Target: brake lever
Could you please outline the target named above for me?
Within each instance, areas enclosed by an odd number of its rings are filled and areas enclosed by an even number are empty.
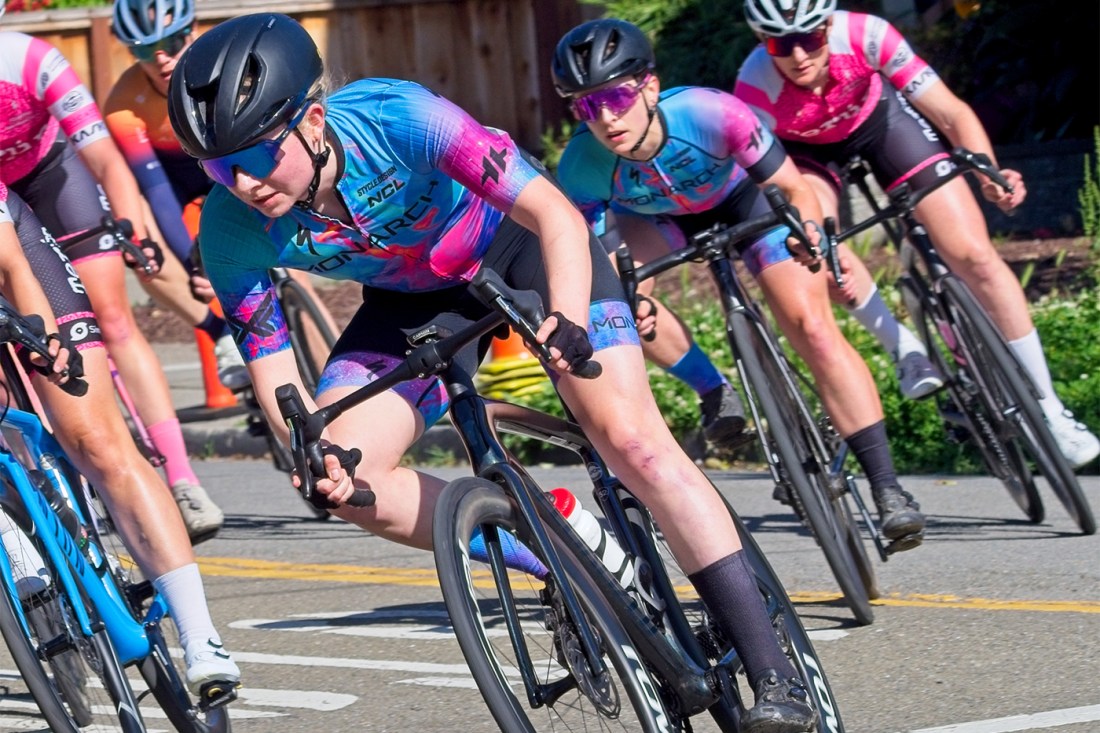
[[[804,228],[798,211],[778,187],[773,184],[766,187],[764,192],[769,204],[777,216],[780,224],[787,226],[790,230],[790,236],[798,240],[811,258],[818,258],[822,256],[822,251],[816,246],[812,244]],[[813,273],[819,272],[821,268],[821,262],[817,261],[808,265],[808,269]],[[788,246],[788,250],[794,257],[794,253]]]

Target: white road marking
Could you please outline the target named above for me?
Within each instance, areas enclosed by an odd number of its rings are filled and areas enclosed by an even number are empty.
[[[1084,723],[1100,721],[1100,705],[1092,705],[1030,714],[1017,715],[1000,718],[914,730],[909,733],[1007,733],[1057,727],[1078,723]]]

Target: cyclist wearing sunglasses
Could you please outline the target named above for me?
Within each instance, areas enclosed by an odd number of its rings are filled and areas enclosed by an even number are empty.
[[[0,33],[0,85],[4,99],[13,105],[0,119],[0,150],[11,152],[3,158],[3,182],[19,195],[60,244],[86,289],[105,343],[160,453],[168,460],[164,468],[184,511],[204,497],[190,460],[165,375],[154,350],[137,325],[125,284],[124,259],[114,239],[99,232],[104,215],[128,219],[147,255],[158,264],[153,277],[143,274],[139,279],[159,282],[159,266],[164,263],[159,249],[148,237],[153,230],[141,191],[124,157],[110,135],[97,104],[59,50],[42,40],[19,32]],[[191,530],[196,541],[213,536],[221,525],[220,515]],[[174,270],[184,276],[175,280],[186,290],[186,274],[178,267]]]
[[[569,98],[574,113],[583,123],[563,151],[557,175],[611,253],[624,241],[637,262],[644,262],[685,244],[688,237],[717,222],[734,223],[769,211],[761,189],[770,183],[779,186],[807,220],[807,229],[814,237],[821,214],[816,197],[779,142],[745,104],[727,92],[699,87],[680,87],[661,92],[648,38],[635,26],[619,19],[600,19],[575,27],[558,42],[551,70],[558,91]],[[826,274],[802,267],[788,249],[787,228],[776,228],[743,250],[740,256],[761,287],[778,324],[813,372],[829,415],[866,472],[880,513],[883,533],[894,542],[893,551],[914,548],[921,542],[924,520],[911,496],[900,489],[888,445],[882,409],[872,375],[860,356],[844,338],[832,314]],[[657,331],[674,331],[662,322]]]
[[[837,216],[841,180],[835,172],[856,154],[865,160],[886,192],[906,181],[916,190],[929,185],[942,174],[949,144],[985,154],[996,161],[990,140],[974,110],[952,92],[891,24],[876,16],[836,10],[836,0],[745,0],[745,18],[763,41],[742,64],[734,91],[776,132],[812,184],[827,215]],[[932,193],[917,205],[916,213],[952,269],[964,279],[1001,330],[1043,394],[1039,404],[1068,462],[1080,467],[1100,456],[1100,441],[1068,412],[1054,391],[1046,360],[1021,285],[991,243],[983,214],[967,184],[961,177]],[[850,273],[851,286],[842,297],[856,305],[853,311],[903,366],[908,348],[914,371],[931,371],[915,337],[896,322],[879,294],[865,266],[842,245],[842,257]],[[982,181],[981,194],[1007,213],[1023,202],[1027,192],[1019,171],[1001,170],[1014,189],[1010,194],[989,181]]]
[[[431,322],[456,330],[488,311],[467,293],[467,282],[482,266],[492,267],[512,286],[538,290],[551,313],[536,336],[550,347],[558,390],[611,467],[649,507],[707,605],[726,613],[717,621],[751,669],[775,669],[777,680],[795,676],[778,644],[731,523],[712,485],[671,436],[650,390],[638,338],[615,271],[581,215],[534,160],[523,153],[505,133],[482,126],[457,106],[415,83],[391,79],[363,79],[325,96],[322,63],[308,32],[284,14],[238,16],[205,32],[180,59],[169,88],[171,122],[184,147],[217,182],[203,209],[200,248],[210,279],[235,329],[259,399],[274,429],[287,438],[273,395],[279,384],[302,385],[277,303],[272,298],[268,267],[281,265],[363,283],[365,299],[330,356],[314,401],[327,405],[392,368],[407,352],[407,336]],[[331,424],[325,437],[342,447],[364,452],[354,480],[373,489],[378,501],[369,509],[346,506],[353,484],[335,456],[328,456],[319,491],[340,506],[332,513],[385,538],[420,548],[430,548],[432,509],[445,482],[399,464],[408,446],[444,412],[446,396],[437,379],[410,381],[351,410]],[[815,719],[804,688],[794,722],[768,731],[806,731]],[[594,354],[604,372],[592,381],[569,372]],[[472,371],[483,354],[473,346],[458,358]],[[765,705],[755,714],[768,722],[773,708]],[[280,63],[293,52],[295,64]]]

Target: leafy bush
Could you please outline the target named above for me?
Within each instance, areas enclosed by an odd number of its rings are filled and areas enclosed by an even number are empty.
[[[1078,194],[1084,234],[1092,239],[1092,248],[1094,253],[1100,256],[1100,125],[1094,129],[1094,146],[1095,154],[1092,160],[1086,155],[1084,162],[1084,176],[1083,185]]]

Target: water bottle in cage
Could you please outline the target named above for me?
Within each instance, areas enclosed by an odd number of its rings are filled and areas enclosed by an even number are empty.
[[[596,554],[624,588],[629,588],[634,581],[634,566],[613,536],[606,531],[592,513],[583,507],[570,490],[559,487],[548,492],[555,506],[569,522],[588,547]]]

